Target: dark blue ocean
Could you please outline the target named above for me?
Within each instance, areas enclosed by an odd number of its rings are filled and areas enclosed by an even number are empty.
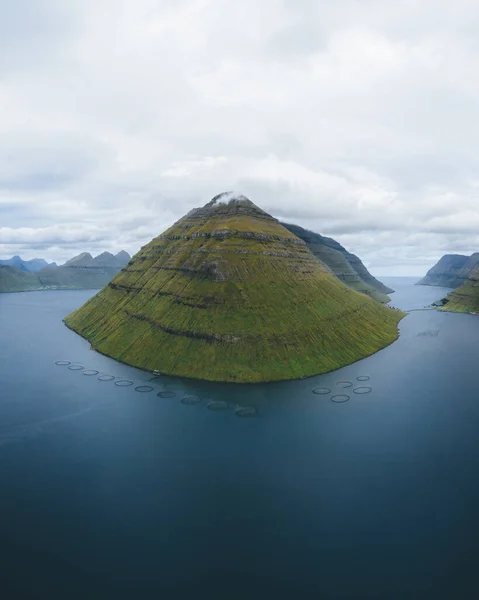
[[[400,340],[375,355],[334,373],[300,381],[250,386],[212,384],[162,377],[150,382],[150,374],[122,365],[91,350],[88,343],[64,326],[61,319],[95,293],[90,291],[54,291],[0,295],[0,596],[2,600],[21,599],[75,600],[208,598],[225,600],[281,598],[423,600],[479,599],[479,317],[428,311],[411,312],[400,324]],[[393,279],[385,281],[397,290],[392,305],[407,309],[422,308],[445,295],[447,289],[413,286],[415,279]],[[238,406],[255,406],[259,416],[243,420],[234,414]],[[227,401],[227,409],[214,412],[206,407],[210,401]],[[180,401],[186,394],[200,397],[194,406]],[[347,396],[347,402],[331,402],[332,396]],[[123,378],[133,382],[125,387],[115,385]],[[324,395],[313,393],[316,388],[330,389]],[[100,381],[99,375],[111,375],[114,380]],[[55,361],[70,361],[74,365],[60,366]],[[372,388],[369,393],[356,393],[358,388]],[[83,375],[83,369],[100,373]]]

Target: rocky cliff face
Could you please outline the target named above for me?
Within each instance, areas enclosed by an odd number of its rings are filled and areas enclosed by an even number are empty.
[[[243,196],[220,194],[202,208],[192,210],[169,229],[146,245],[104,289],[66,319],[67,325],[88,339],[98,351],[135,366],[168,374],[219,381],[253,382],[297,378],[332,370],[373,353],[396,339],[398,322],[402,314],[348,288],[319,263],[304,242]]]
[[[463,255],[456,255],[452,254],[443,256],[436,265],[429,270],[424,278],[419,281],[417,285],[426,285],[456,288],[464,284],[472,272],[479,263],[479,253],[473,253],[470,257]]]
[[[280,223],[286,228],[305,242],[310,250],[321,262],[327,266],[336,277],[357,291],[364,293],[385,304],[390,301],[388,294],[394,291],[383,284],[372,276],[358,257],[348,252],[343,246],[333,239],[321,235],[289,223]]]

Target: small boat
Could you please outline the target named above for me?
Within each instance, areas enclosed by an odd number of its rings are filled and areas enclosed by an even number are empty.
[[[162,375],[160,374],[162,373],[158,370],[154,370],[153,373],[153,375],[158,376]]]

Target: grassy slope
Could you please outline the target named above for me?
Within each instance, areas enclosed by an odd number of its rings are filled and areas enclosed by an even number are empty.
[[[42,289],[42,286],[35,273],[24,272],[5,265],[0,265],[0,293],[11,292],[29,291]]]
[[[390,299],[387,293],[393,291],[385,286],[371,275],[358,257],[349,253],[338,243],[330,238],[326,238],[316,233],[304,229],[296,225],[288,224],[283,224],[287,229],[305,241],[309,249],[319,260],[330,268],[334,275],[351,288],[359,292],[364,293],[383,303],[388,303]]]
[[[479,267],[476,267],[472,272],[468,280],[461,286],[456,289],[447,296],[448,303],[441,309],[445,311],[471,313],[479,313]]]
[[[352,291],[325,270],[299,240],[275,221],[255,216],[216,214],[207,220],[187,216],[142,249],[106,288],[65,319],[67,325],[88,339],[98,351],[138,367],[170,374],[219,381],[251,382],[299,378],[333,370],[369,355],[391,343],[397,338],[397,323],[404,314],[382,306],[367,296]],[[245,237],[245,232],[252,232],[266,236],[262,239]],[[201,236],[219,231],[229,230],[231,236],[215,233],[210,237]]]

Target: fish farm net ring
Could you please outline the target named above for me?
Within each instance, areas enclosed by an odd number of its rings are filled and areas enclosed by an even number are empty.
[[[100,381],[111,381],[115,379],[115,377],[110,375],[104,374],[100,375],[99,375],[97,379]]]
[[[253,407],[247,406],[249,407],[241,407],[235,410],[235,415],[238,417],[244,418],[253,417],[257,416],[257,410]]]
[[[336,383],[336,386],[342,388],[349,388],[353,386],[353,383],[348,381],[340,381]]]
[[[59,366],[67,366],[71,364],[71,361],[63,360],[57,360],[59,361],[55,361],[55,364]]]
[[[326,395],[330,393],[331,393],[331,389],[324,387],[319,387],[314,389],[313,388],[313,393],[319,395]]]
[[[153,387],[144,385],[139,386],[135,387],[135,391],[144,393],[153,391]]]
[[[197,404],[201,402],[201,398],[197,396],[190,395],[186,395],[188,396],[184,396],[181,400],[181,404],[182,403],[186,405],[193,405]]]
[[[344,403],[349,401],[350,400],[350,396],[346,395],[336,395],[331,397],[331,401],[337,403]]]
[[[72,364],[67,368],[70,370],[84,370],[84,366],[79,364]]]
[[[165,398],[172,398],[176,396],[176,393],[172,391],[166,390],[164,391],[160,391],[157,395],[158,397]]]
[[[354,393],[360,395],[369,393],[373,390],[372,389],[371,387],[358,387],[353,390]]]
[[[214,411],[224,410],[228,408],[228,404],[224,401],[212,401],[208,403],[207,408]]]
[[[130,380],[126,380],[120,380],[115,382],[115,385],[121,387],[128,387],[134,384],[134,382]]]
[[[363,382],[371,380],[369,376],[359,376],[355,379],[357,379],[357,381]]]
[[[98,375],[99,373],[99,371],[95,370],[84,370],[83,373],[83,375],[90,376]]]

